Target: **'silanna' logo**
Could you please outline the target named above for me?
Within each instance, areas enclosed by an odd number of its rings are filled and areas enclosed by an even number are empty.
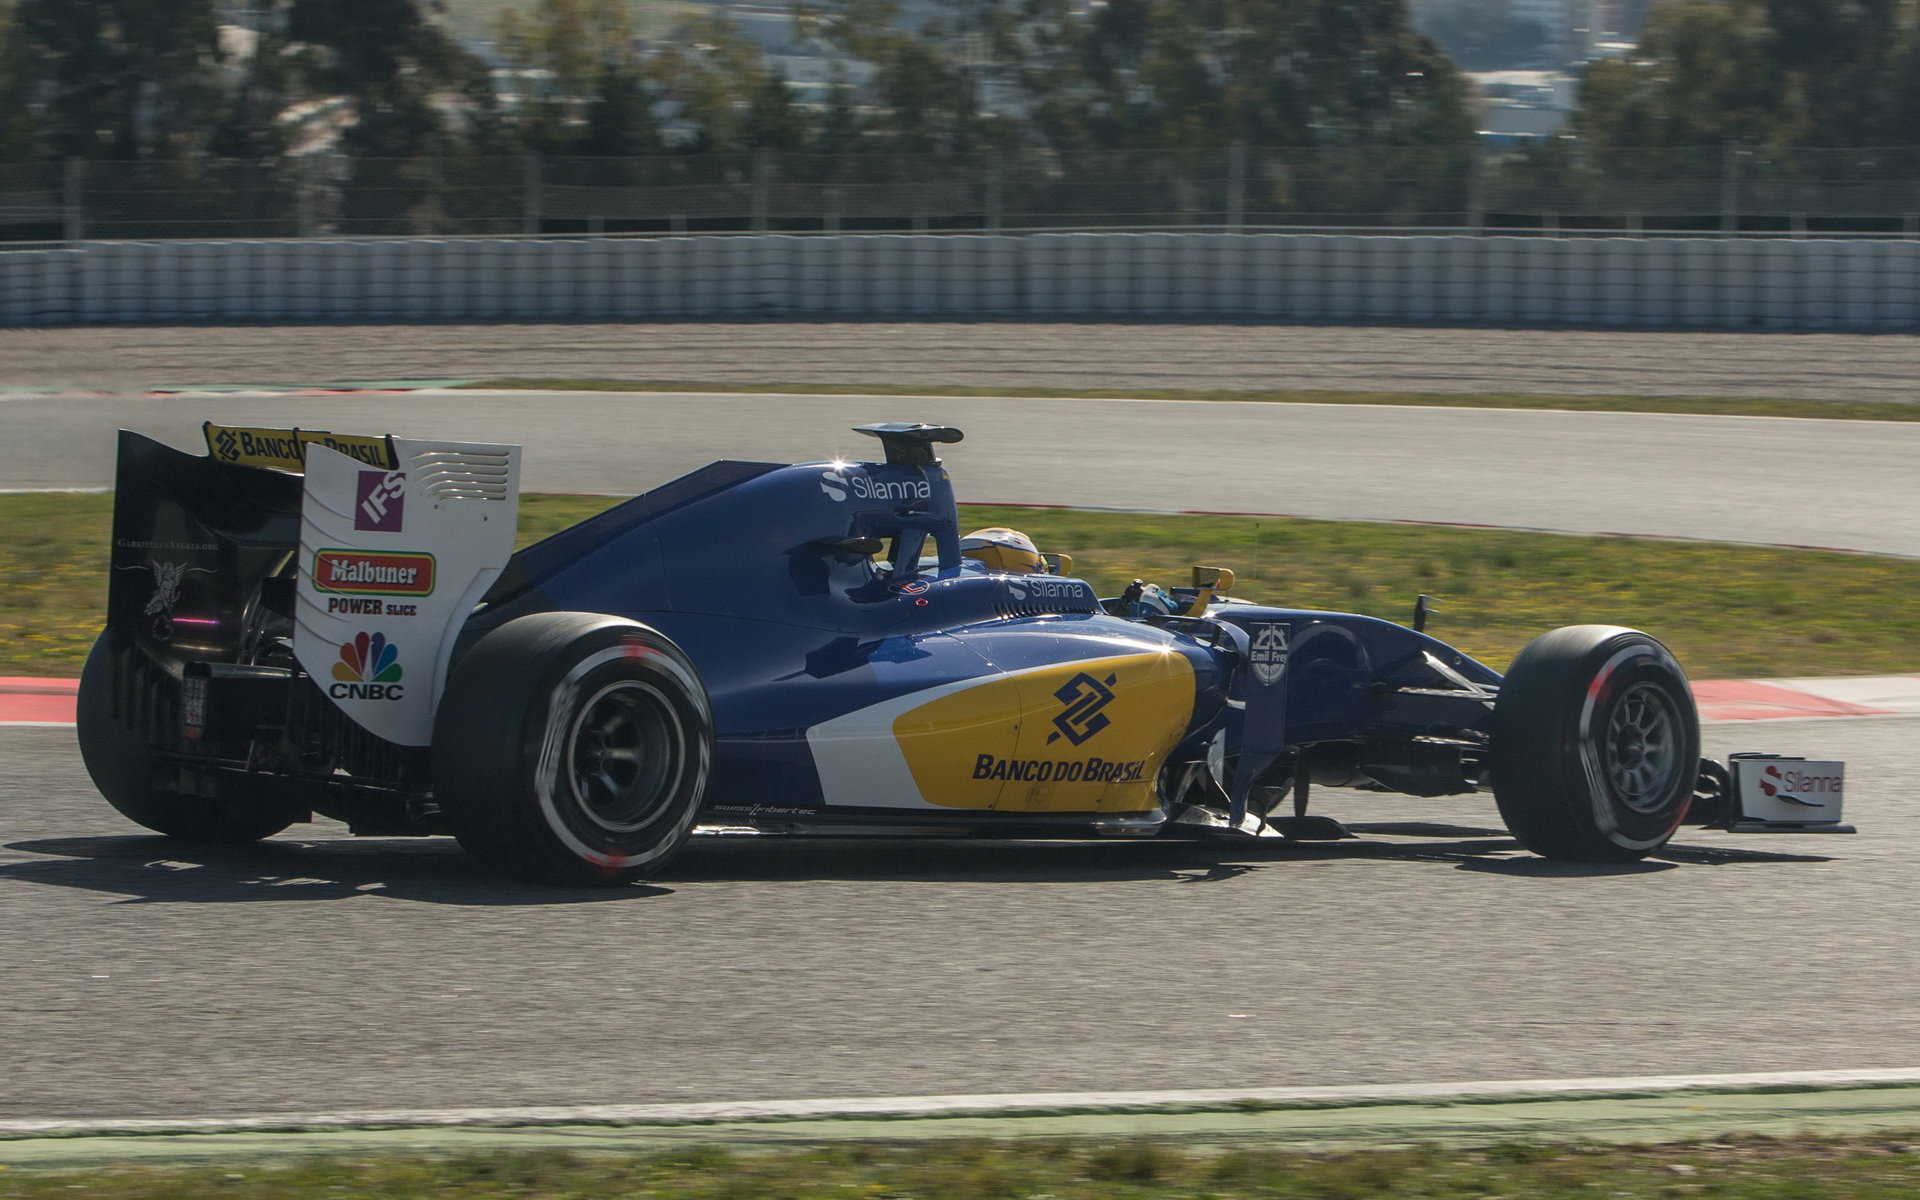
[[[1768,765],[1762,774],[1766,777],[1758,781],[1759,788],[1766,797],[1801,807],[1822,808],[1826,805],[1807,800],[1783,790],[1787,787],[1787,783],[1776,766]]]
[[[821,491],[837,502],[844,502],[847,498],[847,482],[836,472],[830,470],[822,473]]]
[[[1101,681],[1082,671],[1053,694],[1066,708],[1051,721],[1057,731],[1047,738],[1049,744],[1064,736],[1075,746],[1079,746],[1109,726],[1111,721],[1102,710],[1115,698],[1112,689],[1118,676],[1111,674]]]
[[[386,684],[399,682],[403,676],[403,669],[397,661],[397,647],[386,639],[383,633],[375,632],[370,635],[363,631],[340,647],[340,660],[332,666],[333,679],[346,683]]]

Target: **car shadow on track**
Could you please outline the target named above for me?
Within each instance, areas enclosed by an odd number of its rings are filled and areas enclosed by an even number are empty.
[[[1685,865],[1824,862],[1820,857],[1673,845],[1649,861],[1621,864],[1558,864],[1527,855],[1502,830],[1417,822],[1350,824],[1357,838],[1334,842],[1293,842],[1282,839],[1201,841],[1163,839],[1064,841],[743,836],[698,837],[653,883],[606,889],[539,887],[502,879],[466,857],[450,839],[280,839],[242,846],[193,846],[147,835],[56,838],[10,843],[7,849],[46,857],[0,864],[0,879],[119,895],[122,903],[234,903],[337,900],[370,896],[456,906],[532,906],[639,900],[670,896],[676,885],[821,880],[885,882],[1066,883],[1129,882],[1218,883],[1298,861],[1386,861],[1443,865],[1518,879],[1584,878],[1659,872]]]
[[[120,895],[123,903],[237,903],[279,901],[324,901],[373,896],[457,906],[537,906],[632,900],[670,894],[670,889],[647,884],[620,888],[551,888],[504,880],[468,858],[450,839],[278,839],[238,846],[193,845],[155,836],[99,836],[43,839],[9,843],[5,849],[48,857],[0,863],[0,879]]]

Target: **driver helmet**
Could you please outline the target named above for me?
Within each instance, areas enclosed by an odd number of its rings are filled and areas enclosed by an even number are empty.
[[[965,535],[959,543],[962,556],[979,561],[992,571],[1023,574],[1046,573],[1047,567],[1033,541],[1022,532],[1004,527],[988,527]]]

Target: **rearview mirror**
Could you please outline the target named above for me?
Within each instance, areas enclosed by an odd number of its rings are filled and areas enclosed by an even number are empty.
[[[1046,564],[1050,573],[1056,575],[1065,575],[1071,573],[1073,562],[1071,555],[1056,553],[1044,553],[1040,556]]]
[[[1193,588],[1223,592],[1230,590],[1235,585],[1235,574],[1231,569],[1205,566],[1193,566],[1192,571],[1192,584]]]

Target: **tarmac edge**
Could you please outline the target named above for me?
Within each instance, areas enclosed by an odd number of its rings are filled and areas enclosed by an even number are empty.
[[[1666,1143],[1735,1133],[1920,1136],[1920,1069],[1709,1076],[1186,1092],[927,1097],[705,1104],[295,1114],[234,1118],[0,1122],[0,1170],[48,1171],[125,1164],[157,1166],[350,1154],[460,1154],[545,1149],[648,1154],[693,1145],[765,1150],[844,1142],[905,1144],[952,1139],[1159,1140],[1197,1147],[1344,1149],[1424,1143],[1469,1146],[1524,1140]]]

